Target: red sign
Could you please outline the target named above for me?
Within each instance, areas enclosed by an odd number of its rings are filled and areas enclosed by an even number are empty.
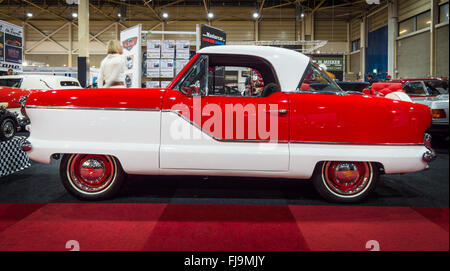
[[[133,37],[128,39],[124,41],[123,42],[123,47],[129,51],[137,44],[137,37]]]

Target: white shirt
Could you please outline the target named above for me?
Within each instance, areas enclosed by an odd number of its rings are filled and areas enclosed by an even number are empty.
[[[108,54],[102,62],[101,62],[99,75],[98,78],[98,88],[108,88],[112,86],[116,82],[124,82],[124,74],[126,66],[125,60],[123,56],[119,54]]]

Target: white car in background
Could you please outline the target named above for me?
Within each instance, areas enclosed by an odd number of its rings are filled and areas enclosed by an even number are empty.
[[[19,102],[21,98],[28,95],[33,92],[61,89],[75,89],[82,88],[78,80],[75,78],[63,76],[43,75],[35,75],[24,74],[20,75],[0,76],[0,102],[7,104],[7,109],[18,114],[18,119],[22,126],[24,126],[27,119],[21,112],[21,104]]]
[[[8,87],[12,87],[24,89],[40,89],[44,90],[59,89],[68,89],[81,88],[79,81],[75,78],[65,76],[43,75],[35,75],[21,74],[23,75],[18,75],[0,76],[0,86]]]

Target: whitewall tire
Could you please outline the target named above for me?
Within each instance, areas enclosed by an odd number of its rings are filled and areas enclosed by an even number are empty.
[[[80,199],[85,200],[101,200],[110,198],[114,196],[118,193],[123,182],[126,176],[119,162],[115,157],[107,155],[83,154],[65,154],[61,160],[60,169],[60,177],[62,183],[68,192]]]
[[[345,203],[363,201],[374,191],[379,178],[379,168],[376,163],[368,162],[340,161],[326,161],[318,164],[314,173],[312,180],[317,192],[328,201]]]

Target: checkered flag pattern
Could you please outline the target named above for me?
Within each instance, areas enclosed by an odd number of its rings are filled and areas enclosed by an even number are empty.
[[[0,141],[0,177],[6,176],[25,169],[31,166],[30,161],[28,157],[25,152],[21,148],[21,142],[27,137],[17,136],[7,141]]]

